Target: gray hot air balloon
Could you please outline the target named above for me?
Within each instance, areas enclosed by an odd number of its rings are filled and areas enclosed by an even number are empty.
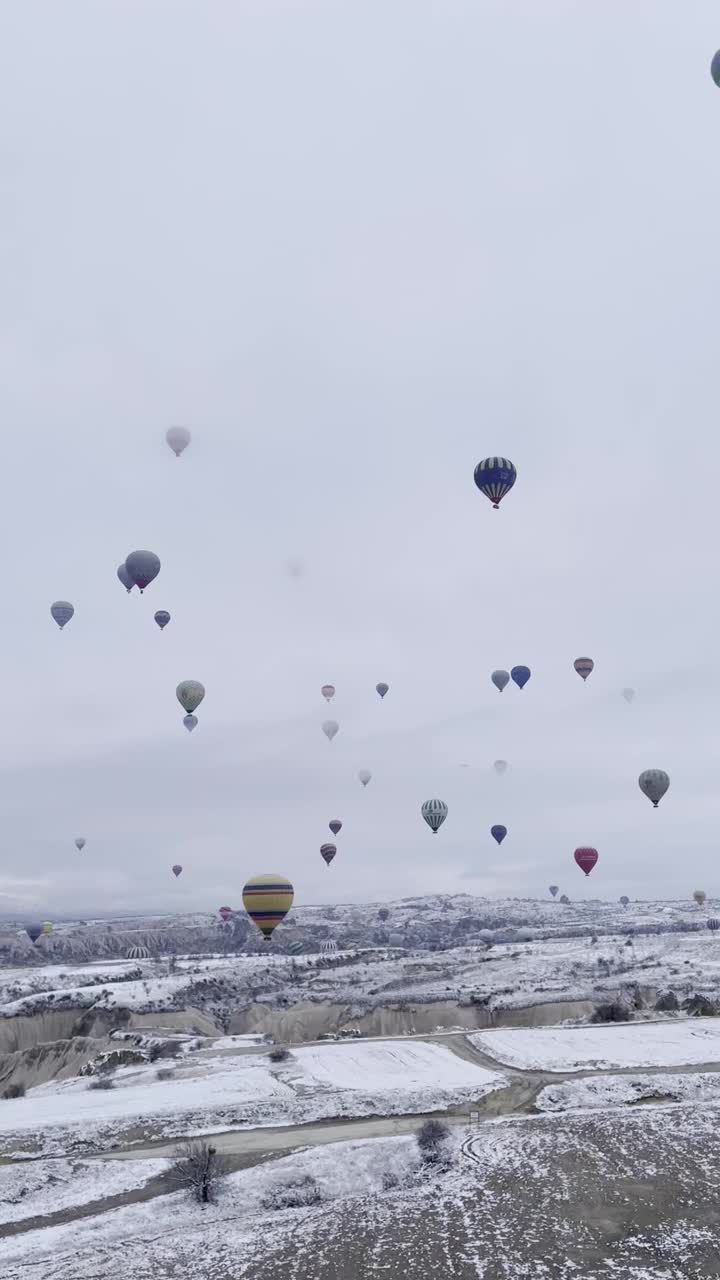
[[[507,761],[503,760],[496,760],[493,766],[496,772],[501,775],[505,773],[508,767]]]
[[[178,426],[171,426],[166,433],[166,441],[177,457],[187,448],[191,441],[191,433],[186,427]]]
[[[165,610],[159,610],[154,615],[154,619],[156,623],[161,630],[168,624],[171,619],[170,613]]]
[[[35,943],[42,933],[42,923],[29,923],[24,926],[26,932],[30,938],[31,942]]]
[[[653,802],[653,807],[657,808],[660,801],[667,791],[670,784],[670,778],[665,771],[657,769],[650,769],[642,772],[638,779],[638,785],[645,796]]]
[[[321,726],[323,732],[330,742],[335,737],[339,730],[339,725],[337,721],[333,720],[325,720]]]
[[[555,898],[560,888],[556,885],[549,885],[549,891],[552,897]]]
[[[711,75],[716,86],[720,87],[720,50],[718,50],[713,57],[711,63]]]
[[[124,562],[117,568],[117,577],[129,594],[135,586],[134,580],[130,577]]]
[[[635,695],[634,689],[628,687],[622,690],[622,695],[626,702],[631,704],[634,699]]]
[[[364,787],[366,787],[370,781],[372,777],[371,771],[363,769],[358,772],[358,777]]]
[[[183,723],[188,731],[191,732],[197,727],[198,719],[195,715],[189,714],[183,718]]]
[[[498,669],[492,672],[491,679],[493,683],[501,693],[510,681],[510,673],[502,669]]]
[[[423,803],[421,807],[421,813],[423,818],[434,833],[437,833],[438,829],[444,822],[448,813],[448,807],[442,800],[436,799],[431,799]]]
[[[177,687],[176,694],[178,700],[185,711],[189,714],[193,713],[204,699],[205,693],[205,688],[200,682],[192,680],[182,681]]]
[[[130,553],[126,558],[125,567],[129,576],[135,585],[137,585],[142,593],[147,585],[153,581],[160,572],[161,564],[160,560],[153,552],[145,550],[138,550]]]
[[[178,864],[174,864],[171,869],[173,873],[176,878],[181,874],[183,869],[182,865]]]
[[[381,682],[376,685],[376,691],[382,699],[384,698],[387,693],[389,689],[389,685],[385,682]]]
[[[64,601],[57,601],[51,605],[50,611],[53,618],[61,630],[72,618],[74,614],[74,608],[71,603]]]
[[[75,845],[78,851],[82,851],[86,844],[86,839],[83,837],[75,837]]]

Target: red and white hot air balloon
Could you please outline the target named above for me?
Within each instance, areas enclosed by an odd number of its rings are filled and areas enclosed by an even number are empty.
[[[574,662],[574,668],[578,675],[585,681],[592,672],[594,668],[594,661],[588,657],[579,657]]]
[[[590,847],[578,847],[574,853],[574,858],[577,864],[587,877],[597,863],[599,855],[597,849]]]

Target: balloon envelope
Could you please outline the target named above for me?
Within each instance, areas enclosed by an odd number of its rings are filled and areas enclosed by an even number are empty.
[[[86,839],[83,837],[76,837],[75,842],[76,848],[80,851],[85,847],[86,843]]]
[[[521,690],[529,680],[531,676],[531,670],[526,666],[514,666],[511,671],[511,678]]]
[[[500,845],[506,836],[507,834],[507,828],[503,825],[495,825],[491,827],[491,834],[498,844]]]
[[[475,484],[480,490],[492,503],[493,507],[497,509],[501,501],[513,486],[517,477],[516,468],[510,460],[502,457],[493,456],[483,459],[477,465],[474,472]]]
[[[117,577],[129,593],[131,592],[135,585],[127,570],[124,561],[117,569]]]
[[[549,891],[552,897],[555,898],[559,890],[559,886],[555,885],[549,885]]]
[[[200,682],[192,680],[187,680],[182,682],[177,686],[176,693],[177,698],[184,710],[189,714],[193,713],[204,699],[205,693],[205,688]]]
[[[187,448],[191,441],[191,433],[186,427],[178,426],[171,426],[166,432],[166,441],[177,457]]]
[[[619,899],[620,904],[626,907],[629,903],[629,897],[626,895],[622,895]]]
[[[53,931],[53,927],[52,922],[48,921],[44,921],[42,925],[42,934],[46,936],[50,935]]]
[[[72,604],[66,601],[57,601],[51,605],[50,611],[53,618],[61,630],[71,619],[74,615],[74,608]]]
[[[337,853],[337,849],[335,844],[329,842],[323,844],[320,849],[320,853],[326,864],[329,865]]]
[[[574,669],[581,677],[585,682],[594,668],[594,662],[591,658],[585,657],[579,657],[574,662]]]
[[[342,828],[342,821],[338,819],[334,819],[329,822],[329,828],[334,835],[337,835]]]
[[[160,571],[161,563],[156,554],[146,550],[138,550],[130,553],[125,559],[125,567],[129,576],[135,585],[137,585],[142,593],[145,587],[155,579]]]
[[[707,920],[707,927],[710,931],[714,932],[720,929],[720,920],[712,917]]]
[[[175,877],[178,877],[181,873],[183,869],[180,864],[174,864],[171,869]]]
[[[160,610],[155,613],[154,618],[155,622],[161,630],[168,624],[171,619],[170,613],[164,610]]]
[[[330,702],[333,697],[335,693],[335,686],[331,684],[326,684],[321,687],[321,693],[327,702]]]
[[[198,718],[192,714],[187,714],[183,719],[183,724],[189,732],[193,732],[198,723]]]
[[[328,720],[322,723],[322,731],[330,742],[335,737],[339,730],[339,723],[333,720]]]
[[[510,675],[505,669],[497,669],[492,672],[491,679],[494,685],[495,685],[501,693],[510,681]]]
[[[720,88],[720,50],[714,54],[711,63],[711,75],[714,82]]]
[[[574,853],[574,858],[577,864],[586,876],[589,875],[598,860],[599,856],[597,850],[591,847],[578,847]]]
[[[696,889],[693,893],[693,897],[698,906],[702,906],[706,898],[706,894],[704,890],[700,889]]]
[[[436,799],[432,799],[424,802],[421,807],[421,814],[424,820],[434,833],[437,833],[438,829],[444,822],[448,813],[448,807],[442,800]]]
[[[379,695],[382,700],[389,690],[389,685],[385,682],[381,682],[376,685],[376,691]]]
[[[285,877],[274,874],[266,874],[254,877],[247,881],[243,890],[243,904],[250,918],[263,935],[265,942],[269,941],[275,928],[280,924],[290,909],[294,896],[293,886]]]
[[[496,760],[493,767],[498,774],[502,775],[507,770],[508,766],[507,762],[504,760]]]
[[[631,688],[624,688],[622,691],[622,695],[627,703],[632,703],[635,696],[635,691]]]
[[[371,779],[372,775],[371,771],[363,769],[358,772],[358,777],[364,787],[366,787]]]
[[[42,933],[42,924],[38,922],[39,923],[29,923],[25,925],[25,930],[33,943],[35,943]]]
[[[225,924],[230,918],[233,914],[233,910],[227,906],[222,906],[224,907],[219,908],[218,913]]]
[[[657,769],[650,769],[642,772],[638,779],[638,785],[643,793],[653,804],[654,809],[658,807],[659,802],[668,790],[670,783],[670,778],[665,771]]]

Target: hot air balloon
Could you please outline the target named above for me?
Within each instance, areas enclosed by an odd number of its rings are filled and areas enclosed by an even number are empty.
[[[189,732],[193,732],[198,723],[198,718],[192,714],[188,714],[183,719],[183,724]]]
[[[505,773],[508,767],[508,763],[504,760],[496,760],[493,766],[496,772],[501,775]]]
[[[130,553],[125,559],[125,567],[129,576],[135,585],[139,587],[141,593],[159,574],[162,564],[156,554],[146,550],[138,550]]]
[[[86,838],[82,837],[76,837],[74,842],[76,847],[78,851],[82,851],[86,844]]]
[[[176,878],[182,873],[183,867],[179,864],[174,864],[171,869],[173,873]]]
[[[337,942],[333,939],[326,939],[321,942],[320,948],[321,954],[334,954],[338,951]]]
[[[326,864],[329,866],[337,852],[336,845],[328,842],[323,844],[320,849],[320,853]]]
[[[321,693],[325,700],[329,703],[335,695],[335,686],[331,684],[326,684],[321,687]]]
[[[619,899],[620,904],[625,908],[629,905],[629,897],[626,895],[622,895]]]
[[[263,935],[265,941],[269,942],[274,930],[282,921],[290,909],[294,896],[293,886],[285,877],[274,874],[266,874],[251,878],[245,885],[243,891],[243,904],[249,916]]]
[[[205,688],[200,682],[192,680],[182,681],[177,687],[176,694],[178,700],[185,711],[189,714],[193,713],[204,699],[205,695]]]
[[[187,447],[191,441],[191,433],[186,427],[178,426],[172,426],[167,430],[165,438],[169,446],[178,458]]]
[[[693,893],[693,897],[698,907],[702,907],[706,899],[706,894],[704,890],[700,889],[696,889]]]
[[[291,954],[296,955],[300,954],[304,949],[304,942],[299,939],[293,939],[288,945],[288,949]]]
[[[162,631],[171,619],[170,613],[165,610],[159,610],[154,615],[154,619],[156,623]]]
[[[358,777],[364,787],[366,787],[370,781],[372,777],[371,771],[363,769],[358,772]]]
[[[711,75],[716,86],[720,87],[720,49],[713,57],[711,63]]]
[[[585,657],[579,657],[574,662],[574,668],[578,675],[585,681],[594,669],[594,662],[591,658]]]
[[[66,601],[57,601],[51,605],[50,611],[53,618],[61,630],[71,620],[74,615],[74,608],[72,604]]]
[[[486,497],[491,501],[494,508],[498,509],[501,500],[513,486],[517,477],[516,469],[510,460],[500,457],[488,457],[479,462],[475,469],[474,476],[475,484]]]
[[[38,922],[39,923],[29,923],[24,926],[27,933],[32,943],[35,943],[42,933],[42,924]]]
[[[556,885],[549,885],[549,891],[552,897],[555,898],[560,888]]]
[[[333,720],[325,720],[321,726],[323,732],[330,742],[333,740],[339,730],[339,723]]]
[[[337,835],[342,828],[342,821],[338,819],[334,819],[329,822],[329,828],[334,835]]]
[[[714,932],[720,929],[720,920],[711,916],[707,921],[707,926],[708,930]]]
[[[628,704],[632,703],[635,696],[635,691],[631,688],[624,688],[622,691],[622,695]]]
[[[510,674],[506,670],[500,669],[495,669],[491,675],[491,680],[501,693],[509,682],[510,678]]]
[[[577,864],[586,876],[589,875],[598,860],[598,854],[597,850],[591,847],[578,847],[574,853],[574,858]]]
[[[228,906],[224,906],[218,909],[218,913],[222,919],[223,923],[227,923],[227,921],[231,918],[233,914],[233,910]]]
[[[531,672],[529,668],[521,665],[513,667],[511,671],[511,678],[521,690],[529,680],[531,676]]]
[[[437,833],[438,829],[444,822],[448,813],[448,807],[442,800],[436,799],[431,799],[423,803],[421,807],[421,813],[423,818],[434,833]]]
[[[127,570],[124,561],[117,569],[117,577],[129,593],[131,592],[135,585]]]
[[[49,936],[53,931],[53,926],[52,922],[48,921],[44,921],[42,925],[42,935]]]
[[[376,691],[379,695],[382,700],[387,693],[389,689],[389,685],[385,682],[381,682],[376,685]]]
[[[570,900],[567,895],[563,894],[560,898],[560,903],[564,905],[570,905]]]
[[[499,846],[507,835],[507,828],[503,825],[495,825],[491,827],[491,834],[498,844]]]
[[[643,772],[638,779],[638,785],[645,796],[653,802],[653,807],[657,808],[660,801],[667,791],[670,784],[670,778],[665,771],[657,769],[650,769]]]

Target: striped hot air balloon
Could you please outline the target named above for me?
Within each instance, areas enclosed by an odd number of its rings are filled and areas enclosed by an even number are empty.
[[[574,668],[578,675],[585,681],[592,672],[594,668],[594,661],[588,657],[579,657],[574,662]]]
[[[320,854],[328,867],[338,852],[335,844],[330,842],[322,844],[320,850]]]
[[[475,468],[474,477],[475,483],[479,490],[491,501],[494,508],[498,509],[500,502],[513,486],[517,477],[516,468],[510,460],[502,457],[493,456],[481,460]]]
[[[444,822],[448,813],[448,807],[442,800],[436,799],[431,799],[423,803],[421,807],[421,813],[423,818],[434,833],[437,833],[438,829]]]
[[[707,927],[712,933],[720,929],[720,919],[712,917],[707,920]]]
[[[270,941],[273,931],[283,920],[292,906],[295,891],[289,880],[280,875],[272,873],[255,876],[246,883],[243,890],[243,904],[248,915],[262,934],[266,942]]]

